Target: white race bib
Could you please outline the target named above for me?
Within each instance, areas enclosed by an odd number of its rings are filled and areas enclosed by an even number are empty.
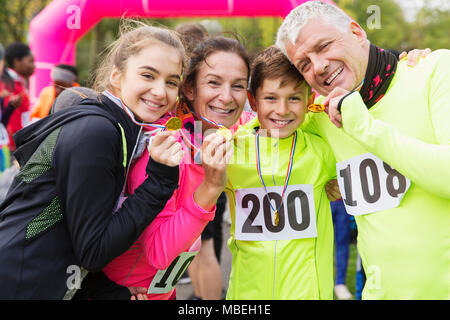
[[[336,164],[338,184],[342,195],[347,212],[352,215],[362,215],[393,208],[399,206],[403,197],[408,190],[411,184],[410,180],[371,153],[366,153]]]
[[[264,188],[256,188],[240,189],[236,190],[235,238],[238,240],[254,241],[296,239],[317,237],[316,218],[314,201],[313,186],[309,184],[307,185],[291,185],[287,186],[283,200],[281,197],[283,186],[267,187],[267,195]],[[271,207],[269,201],[271,201],[272,207],[279,210],[279,224],[276,226],[274,222],[275,213]],[[282,200],[284,205],[280,208]]]
[[[148,289],[148,294],[158,294],[167,293],[171,291],[175,286],[189,265],[195,257],[198,251],[191,252],[184,252],[174,259],[170,266],[164,270],[158,270],[151,283]]]
[[[9,136],[7,130],[3,124],[4,123],[0,123],[0,146],[4,145],[8,145],[9,143]]]

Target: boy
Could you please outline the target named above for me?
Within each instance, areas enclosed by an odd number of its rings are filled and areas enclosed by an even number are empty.
[[[228,166],[229,185],[226,190],[230,200],[231,224],[231,237],[228,242],[233,257],[227,299],[333,299],[333,230],[330,206],[325,190],[325,184],[336,177],[335,159],[327,144],[317,136],[304,132],[299,128],[303,121],[309,104],[314,100],[311,90],[298,71],[276,47],[269,47],[255,57],[251,70],[250,100],[252,107],[257,113],[257,118],[240,128],[235,134],[234,159]]]

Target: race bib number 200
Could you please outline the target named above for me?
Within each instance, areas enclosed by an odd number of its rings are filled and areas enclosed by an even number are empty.
[[[347,212],[352,215],[361,215],[380,211],[393,208],[399,206],[405,194],[408,190],[411,184],[410,180],[371,153],[367,153],[336,164],[338,182],[341,193]]]
[[[236,190],[235,238],[238,240],[257,241],[262,241],[310,238],[317,236],[316,219],[313,190],[313,185],[288,185],[283,198],[281,197],[283,186],[267,187],[267,194],[263,188],[254,188],[240,189]],[[279,209],[279,223],[275,224],[275,213],[273,209]]]

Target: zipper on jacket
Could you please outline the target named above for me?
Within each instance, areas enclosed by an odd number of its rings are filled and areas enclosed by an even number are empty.
[[[275,240],[274,251],[274,264],[273,281],[273,295],[272,300],[275,300],[275,296],[276,280],[276,258],[277,244],[277,240]]]

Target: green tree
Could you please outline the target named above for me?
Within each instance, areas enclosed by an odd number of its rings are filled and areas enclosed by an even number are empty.
[[[365,31],[369,40],[373,43],[381,47],[388,49],[393,49],[401,51],[409,48],[408,39],[410,31],[410,26],[405,19],[401,7],[393,0],[377,0],[373,1],[347,0],[335,0],[336,4],[341,8],[360,25]]]
[[[415,23],[412,27],[413,31],[410,35],[410,43],[411,47],[417,47],[424,48],[428,47],[434,50],[442,48],[450,49],[450,36],[449,32],[450,28],[450,10],[442,10],[439,8],[432,8],[424,7],[418,12]]]
[[[27,36],[29,25],[34,16],[38,14],[51,0],[35,0],[31,1],[25,0],[0,0],[0,43],[7,45],[12,42],[17,41],[27,42]]]

